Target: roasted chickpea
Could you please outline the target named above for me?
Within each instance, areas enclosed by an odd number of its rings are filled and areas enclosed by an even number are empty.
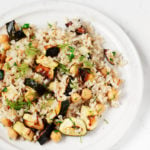
[[[106,68],[102,68],[100,71],[103,76],[106,77],[107,73],[107,69]]]
[[[48,87],[48,88],[50,91],[54,91],[55,83],[56,82],[51,82]]]
[[[116,100],[118,97],[118,91],[116,89],[112,88],[108,93],[108,99],[111,100]]]
[[[2,117],[1,122],[4,126],[8,127],[12,126],[12,122],[8,119],[7,118],[3,118]]]
[[[0,35],[0,44],[7,43],[8,43],[9,39],[8,35],[4,34]]]
[[[7,42],[3,43],[2,44],[4,50],[9,50],[10,48],[10,44]]]
[[[81,96],[77,93],[73,93],[71,96],[71,100],[74,104],[75,103],[81,100]]]
[[[11,127],[9,127],[8,130],[8,135],[11,139],[16,140],[18,137],[18,133]]]
[[[59,142],[60,141],[62,137],[61,133],[57,130],[55,131],[56,130],[52,131],[52,132],[50,136],[51,140],[55,142]]]
[[[74,76],[76,76],[78,73],[78,66],[76,65],[72,65],[70,69],[70,73]]]
[[[82,99],[86,101],[87,100],[89,100],[92,96],[92,91],[87,88],[86,88],[82,90],[82,94],[81,95]]]

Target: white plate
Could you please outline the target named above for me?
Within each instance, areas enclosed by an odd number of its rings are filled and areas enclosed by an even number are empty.
[[[108,121],[110,123],[106,124],[102,119],[99,123],[98,127],[94,131],[90,132],[84,137],[82,139],[82,144],[79,137],[64,137],[62,141],[58,144],[52,143],[54,142],[49,142],[43,146],[41,146],[37,143],[32,143],[25,141],[12,141],[8,139],[6,131],[7,130],[0,126],[0,135],[1,139],[0,144],[0,149],[11,149],[15,148],[24,150],[25,149],[34,149],[38,150],[43,149],[51,149],[55,150],[62,149],[66,150],[69,149],[84,149],[89,150],[93,149],[95,150],[100,149],[104,150],[109,148],[113,145],[122,137],[129,127],[134,119],[140,103],[142,94],[143,86],[143,78],[141,64],[136,50],[132,43],[124,32],[111,20],[99,12],[90,8],[86,7],[80,5],[67,2],[61,2],[59,1],[55,2],[44,0],[45,1],[36,2],[17,8],[6,13],[2,15],[0,25],[1,26],[10,20],[14,19],[20,23],[31,23],[42,26],[46,26],[48,22],[58,21],[61,25],[66,17],[69,18],[77,17],[82,18],[92,23],[98,33],[102,35],[106,41],[104,46],[108,48],[116,49],[122,52],[128,62],[128,65],[121,69],[122,76],[125,81],[121,99],[120,100],[120,108],[112,109],[104,116]]]

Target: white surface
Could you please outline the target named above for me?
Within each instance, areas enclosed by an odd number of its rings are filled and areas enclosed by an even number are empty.
[[[82,1],[76,0],[76,2],[84,3],[99,10],[109,16],[114,20],[121,25],[128,34],[136,46],[140,54],[142,59],[146,82],[145,83],[145,90],[143,100],[140,111],[131,129],[127,132],[125,136],[120,142],[117,147],[112,148],[115,150],[121,149],[122,150],[127,150],[134,149],[138,150],[142,149],[145,150],[149,150],[150,148],[150,141],[149,143],[150,135],[150,121],[149,117],[150,111],[149,106],[150,108],[150,103],[148,98],[149,96],[149,85],[148,81],[149,82],[148,78],[150,74],[149,70],[150,64],[149,58],[150,54],[149,51],[150,47],[149,42],[150,36],[149,32],[150,22],[149,17],[150,19],[150,9],[149,11],[150,1],[148,0],[131,0],[123,0],[125,1],[117,0],[104,0],[106,1],[90,0]],[[26,0],[26,2],[17,0],[7,0],[3,1],[1,0],[0,11],[0,13],[4,12],[22,3],[25,3],[30,0]]]
[[[49,22],[57,21],[59,25],[64,25],[64,21],[66,17],[79,17],[91,22],[96,29],[96,31],[100,33],[105,40],[105,48],[117,49],[123,54],[128,63],[124,68],[120,68],[123,80],[125,78],[125,82],[120,102],[120,107],[114,109],[110,109],[108,113],[103,117],[109,121],[109,125],[102,120],[99,124],[100,124],[93,132],[89,132],[83,139],[84,142],[82,144],[79,142],[79,138],[67,137],[58,144],[50,142],[41,147],[40,147],[38,143],[34,144],[29,142],[25,142],[19,141],[13,142],[9,140],[7,136],[3,136],[2,138],[9,143],[13,144],[17,147],[25,150],[31,147],[36,150],[43,149],[47,150],[51,147],[53,149],[57,150],[61,148],[67,150],[68,146],[72,146],[72,150],[81,149],[91,149],[98,150],[100,145],[102,149],[107,149],[111,147],[122,137],[127,130],[131,124],[139,108],[139,104],[141,103],[141,98],[143,87],[143,80],[141,66],[138,55],[136,50],[128,38],[120,28],[114,23],[109,19],[99,12],[84,6],[70,3],[66,2],[59,2],[60,3],[46,1],[35,3],[28,4],[10,11],[12,12],[4,15],[1,19],[0,25],[4,24],[10,20],[14,19],[21,24],[26,22],[35,24],[39,26],[45,26]],[[5,134],[4,129],[0,127],[0,135]],[[134,77],[133,79],[133,74],[138,74]],[[73,11],[77,9],[79,11]]]

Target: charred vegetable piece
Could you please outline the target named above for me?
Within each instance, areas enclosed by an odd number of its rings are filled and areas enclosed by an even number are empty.
[[[25,81],[25,85],[30,87],[36,90],[39,95],[43,95],[47,90],[44,86],[38,83],[34,80],[30,78],[26,78]]]
[[[72,21],[70,21],[64,25],[66,25],[66,27],[72,26],[71,25],[73,24]]]
[[[64,116],[66,113],[70,104],[69,100],[64,100],[66,101],[62,101],[61,104],[61,109],[59,115],[60,115]]]
[[[43,66],[39,64],[40,65],[36,66],[35,71],[39,73],[47,78],[51,79],[51,81],[54,77],[54,70],[47,67]]]
[[[4,78],[4,71],[2,70],[0,70],[0,80],[3,80]]]
[[[46,51],[46,56],[56,57],[58,54],[60,50],[59,47],[55,46],[55,47],[48,48]]]
[[[56,126],[52,123],[53,124],[48,124],[45,129],[41,132],[39,136],[38,141],[40,144],[41,145],[42,145],[48,141],[51,133],[54,129],[55,127]]]
[[[20,30],[16,31],[15,24],[16,24],[15,20],[13,20],[7,23],[6,24],[7,33],[8,33],[10,40],[20,41],[19,40],[21,39],[26,37],[26,36],[22,30]]]
[[[86,68],[79,68],[79,74],[83,82],[85,82],[89,79],[90,73],[90,69]]]
[[[78,28],[75,30],[75,31],[77,35],[85,34],[86,33],[86,29],[82,26]]]
[[[71,80],[74,78],[70,77],[67,82],[68,82],[65,93],[63,93],[67,96],[71,95],[69,94],[72,90],[71,84]]]
[[[72,118],[66,118],[60,126],[59,131],[60,129],[60,132],[66,135],[75,136],[82,136],[86,134],[87,133],[86,126],[83,120],[78,118],[70,117]]]
[[[112,58],[108,56],[108,52],[109,50],[108,49],[104,49],[104,55],[107,60],[110,64],[114,65],[114,61],[113,58]]]

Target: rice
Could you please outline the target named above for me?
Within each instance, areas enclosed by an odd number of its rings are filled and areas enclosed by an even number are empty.
[[[23,37],[17,40],[8,33],[10,40],[10,48],[7,50],[3,50],[0,43],[0,55],[5,57],[5,61],[1,62],[1,71],[4,71],[4,78],[0,82],[0,101],[1,105],[0,110],[0,118],[6,118],[15,124],[18,120],[22,123],[29,121],[24,119],[26,114],[30,114],[31,116],[30,125],[25,123],[25,127],[29,129],[33,128],[37,129],[34,134],[33,140],[35,141],[39,138],[41,131],[45,129],[45,121],[49,124],[55,123],[54,129],[60,130],[60,132],[69,135],[82,135],[84,130],[84,135],[89,130],[96,128],[98,119],[108,107],[115,107],[119,105],[120,88],[123,81],[119,76],[117,68],[126,64],[126,63],[122,55],[117,50],[103,49],[103,38],[96,33],[90,23],[77,19],[70,20],[67,20],[65,29],[58,27],[56,23],[52,24],[45,28],[36,28],[36,26],[27,24],[23,25],[20,31]],[[69,126],[67,130],[63,130],[65,119],[70,118]],[[41,120],[43,128],[38,131],[39,123]],[[83,122],[83,126],[75,125],[75,123]],[[73,96],[74,92],[78,96],[78,100]],[[15,131],[21,135],[23,135],[16,129]],[[40,121],[35,122],[36,119]],[[81,128],[84,126],[85,129]]]

